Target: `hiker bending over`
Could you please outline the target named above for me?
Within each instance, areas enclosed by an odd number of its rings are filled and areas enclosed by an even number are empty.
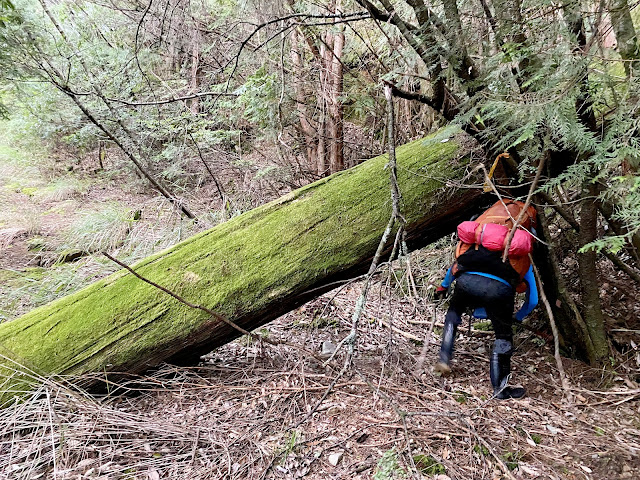
[[[513,349],[512,323],[514,318],[521,322],[537,304],[537,289],[529,257],[533,244],[533,237],[530,231],[535,227],[536,213],[534,207],[529,207],[509,246],[507,261],[503,262],[502,257],[509,232],[524,206],[523,202],[508,200],[497,202],[474,221],[462,222],[458,227],[459,242],[456,249],[456,259],[436,293],[440,297],[444,297],[454,279],[456,284],[445,319],[441,349],[434,370],[446,376],[451,372],[450,364],[457,328],[461,321],[461,316],[467,308],[475,308],[474,316],[491,320],[496,337],[490,361],[490,377],[495,396],[500,399],[519,398],[525,394],[525,389],[507,386]],[[513,316],[515,292],[527,292],[524,306]]]

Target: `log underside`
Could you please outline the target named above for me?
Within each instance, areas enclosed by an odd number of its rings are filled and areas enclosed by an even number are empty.
[[[133,268],[141,275],[173,291],[190,302],[208,307],[247,330],[253,330],[335,287],[334,283],[366,272],[391,213],[389,182],[385,155],[367,161],[352,169],[338,173],[295,191],[275,201],[241,215],[137,263]],[[123,270],[70,295],[38,308],[13,321],[0,325],[0,401],[11,400],[14,390],[25,390],[30,382],[29,370],[41,375],[77,375],[92,372],[118,372],[139,373],[162,362],[193,363],[203,354],[238,337],[241,333],[225,323],[212,319],[206,313],[188,307]],[[449,182],[462,180],[471,167],[470,140],[461,134],[446,140],[437,135],[405,145],[397,150],[398,180],[402,196],[402,212],[407,221],[407,240],[410,249],[420,248],[453,231],[458,223],[480,209],[483,201],[481,189],[460,189]]]

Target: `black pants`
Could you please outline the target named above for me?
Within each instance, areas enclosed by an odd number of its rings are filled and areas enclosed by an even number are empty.
[[[461,316],[467,308],[484,307],[492,323],[496,338],[512,342],[512,324],[515,292],[513,288],[500,281],[478,275],[462,273],[457,279],[454,292],[450,302],[450,306],[445,318],[445,322],[451,322],[457,326],[461,323]]]

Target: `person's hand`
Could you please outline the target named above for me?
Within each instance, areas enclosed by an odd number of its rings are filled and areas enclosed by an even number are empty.
[[[446,297],[448,292],[448,288],[446,288],[441,285],[436,288],[436,292],[435,293],[434,298],[439,301],[442,300]]]

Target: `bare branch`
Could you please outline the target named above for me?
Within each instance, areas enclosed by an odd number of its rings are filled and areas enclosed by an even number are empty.
[[[306,355],[314,358],[320,362],[325,360],[314,352],[310,351],[299,345],[284,341],[275,341],[269,338],[254,333],[247,330],[220,314],[208,308],[201,305],[193,304],[174,292],[144,277],[135,271],[129,266],[115,258],[103,250],[102,254],[110,260],[125,269],[137,278],[167,294],[188,307],[202,311],[208,314],[213,318],[230,326],[236,330],[258,342],[263,342],[274,346],[283,345],[290,347],[302,352]],[[334,364],[329,366],[335,368]],[[324,363],[327,365],[329,361]]]
[[[541,158],[534,178],[530,186],[529,192],[525,201],[523,208],[522,208],[518,217],[514,223],[507,237],[503,254],[502,261],[506,263],[510,246],[516,231],[527,214],[527,210],[532,200],[533,195],[538,185],[546,159],[548,156],[548,151]]]
[[[564,369],[559,349],[559,334],[551,306],[544,290],[544,285],[540,274],[532,258],[531,254],[528,255],[535,274],[536,280],[539,286],[539,290],[540,296],[545,306],[552,330],[554,338],[554,355],[561,381],[562,386],[567,396],[567,399],[571,404],[572,400],[571,388]]]
[[[235,74],[239,65],[239,59],[246,46],[249,42],[258,32],[264,28],[277,23],[288,21],[294,19],[311,19],[315,18],[324,19],[339,19],[343,22],[358,21],[370,18],[369,12],[357,12],[353,13],[318,14],[295,13],[285,16],[272,19],[257,25],[253,24],[256,28],[242,41],[238,50],[234,57],[234,65],[228,78],[226,90],[229,88],[229,83]],[[274,37],[296,26],[295,23],[282,28]],[[332,25],[337,22],[331,22]],[[268,42],[264,42],[261,46]]]
[[[383,82],[391,87],[393,96],[400,98],[417,101],[426,105],[427,105],[438,112],[438,107],[432,98],[423,94],[411,92],[408,92],[399,88],[395,85],[388,81]]]
[[[107,100],[129,106],[146,106],[167,104],[191,99],[211,96],[216,97],[238,97],[239,94],[231,92],[203,92],[179,97],[175,97],[168,99],[143,102],[131,102],[119,99],[107,97]]]
[[[137,278],[169,295],[190,308],[201,310],[207,313],[217,320],[225,323],[242,333],[251,337],[257,340],[262,340],[267,343],[278,344],[267,338],[264,338],[246,330],[235,323],[227,319],[223,316],[204,306],[194,304],[189,302],[177,294],[158,284],[140,275],[130,267],[112,256],[106,252],[102,252],[104,256],[132,274]]]

